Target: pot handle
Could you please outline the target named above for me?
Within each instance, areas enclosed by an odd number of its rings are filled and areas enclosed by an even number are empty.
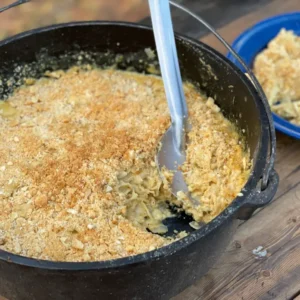
[[[248,195],[247,200],[246,198],[244,202],[245,204],[238,210],[237,217],[238,219],[243,220],[247,220],[251,217],[255,210],[266,205],[272,200],[276,193],[279,182],[279,177],[277,173],[274,169],[272,169],[269,175],[269,179],[267,187],[263,190],[259,187]]]
[[[22,4],[31,1],[29,0],[20,0],[16,1],[4,7],[0,8],[0,13],[5,11],[9,9]]]
[[[259,83],[251,70],[245,63],[242,59],[235,51],[219,34],[214,28],[203,19],[185,7],[173,1],[169,1],[173,6],[178,8],[185,12],[194,18],[198,21],[213,33],[216,38],[226,47],[246,71],[248,74],[252,83],[256,89],[265,108],[267,117],[269,124],[269,132],[270,142],[269,157],[268,159],[262,175],[260,188],[261,192],[268,189],[269,180],[271,180],[272,174],[274,175],[276,172],[272,169],[274,169],[274,165],[276,152],[276,137],[275,130],[273,122],[271,110],[269,106],[268,101]],[[272,187],[269,188],[272,189]]]

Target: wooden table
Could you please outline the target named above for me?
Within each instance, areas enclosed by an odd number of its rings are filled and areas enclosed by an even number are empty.
[[[300,291],[300,142],[278,133],[278,139],[276,167],[281,179],[278,191],[272,203],[261,210],[256,212],[250,220],[240,225],[234,239],[213,268],[206,276],[172,300],[192,300],[201,299],[206,300],[241,299],[246,300],[259,299],[263,300],[274,299],[299,299]],[[41,24],[82,19],[121,19],[131,21],[142,20],[142,23],[149,23],[147,4],[146,0],[79,0],[75,1],[43,0],[36,0],[37,7],[43,2],[45,12],[55,11],[55,6],[64,4],[65,14],[61,12],[59,18],[48,16],[46,20],[39,15],[35,19],[35,23],[27,23],[34,19],[32,14],[39,10],[29,6],[5,13],[1,17],[0,34],[3,27],[2,36],[19,31],[24,28],[24,23],[28,27],[35,27]],[[218,28],[223,37],[230,43],[243,30],[264,18],[284,12],[300,10],[300,0],[294,0],[196,0],[178,0],[203,16],[213,25]],[[195,22],[177,10],[173,10],[176,30],[191,36],[198,38],[223,52],[224,50],[217,41]],[[267,252],[266,257],[258,258],[252,251],[261,245]],[[90,9],[90,3],[95,7]]]

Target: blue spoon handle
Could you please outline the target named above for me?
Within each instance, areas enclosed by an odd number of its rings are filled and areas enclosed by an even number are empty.
[[[185,149],[185,131],[187,120],[187,107],[183,90],[182,81],[179,66],[175,41],[169,2],[168,0],[148,0],[150,8],[152,22],[158,55],[165,91],[171,118],[174,135],[174,141],[176,149],[181,153],[184,153]]]

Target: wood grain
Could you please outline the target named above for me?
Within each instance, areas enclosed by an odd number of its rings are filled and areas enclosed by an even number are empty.
[[[70,0],[66,1],[56,0],[35,0],[31,2],[9,10],[1,14],[0,21],[0,39],[13,35],[26,30],[52,24],[74,21],[97,20],[111,20],[136,22],[144,18],[149,15],[148,4],[146,0]],[[12,0],[0,0],[0,6],[2,7],[12,2]]]
[[[219,29],[218,31],[223,37],[227,42],[232,43],[233,41],[241,32],[257,23],[259,21],[272,16],[288,12],[299,11],[300,9],[300,0],[272,0],[270,3],[253,12],[233,21],[224,27]],[[225,51],[224,46],[211,34],[207,35],[200,40],[213,47],[222,53]]]
[[[219,28],[234,20],[250,13],[259,10],[263,6],[274,1],[272,0],[258,0],[254,1],[248,0],[244,1],[238,0],[231,0],[227,1],[221,0],[203,0],[199,1],[191,0],[174,0],[183,5],[202,17],[216,28]],[[197,22],[184,12],[176,8],[172,9],[172,17],[175,30],[178,32],[187,34],[192,37],[198,38],[208,33],[208,30]],[[151,21],[149,17],[141,21],[144,24],[150,25]]]

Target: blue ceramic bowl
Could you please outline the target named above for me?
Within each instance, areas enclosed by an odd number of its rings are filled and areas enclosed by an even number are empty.
[[[253,62],[257,54],[263,50],[267,45],[279,32],[283,28],[294,31],[298,35],[300,35],[300,12],[295,12],[276,16],[260,22],[242,33],[233,43],[233,48],[242,58],[248,66],[252,68]],[[276,129],[295,138],[300,139],[300,127],[289,122],[277,115],[273,113],[274,124]],[[228,52],[227,57],[244,71],[243,69],[232,55]]]

